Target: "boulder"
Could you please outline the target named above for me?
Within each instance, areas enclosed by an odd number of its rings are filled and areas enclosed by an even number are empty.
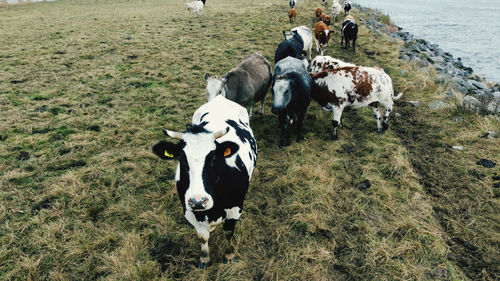
[[[423,104],[422,103],[421,101],[420,101],[405,101],[414,107],[418,107]]]
[[[489,88],[488,86],[483,83],[473,80],[469,80],[470,84],[471,84],[478,89],[483,90],[488,90]]]
[[[433,100],[428,104],[428,108],[432,109],[433,110],[438,110],[451,107],[451,105],[450,104],[440,100]]]
[[[472,96],[468,95],[469,96],[465,96],[462,100],[462,106],[467,109],[471,109],[472,110],[477,111],[481,108],[482,104],[478,99]]]

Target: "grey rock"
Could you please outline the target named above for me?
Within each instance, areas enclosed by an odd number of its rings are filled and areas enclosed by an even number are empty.
[[[482,90],[486,90],[490,88],[489,87],[483,83],[473,80],[469,80],[472,85],[478,89]]]
[[[464,120],[464,118],[460,116],[461,117],[457,117],[452,120],[452,122],[459,123],[459,122],[463,122]]]
[[[452,91],[464,93],[464,94],[467,93],[467,88],[461,85],[459,85],[461,84],[453,81],[448,84],[448,89],[450,89]],[[455,76],[454,78],[456,78]]]
[[[486,109],[487,112],[492,114],[497,113],[498,106],[496,102],[494,101],[492,101],[487,104]]]
[[[409,56],[405,54],[406,55],[402,55],[400,58],[401,60],[408,61],[410,60],[410,57]]]
[[[401,116],[401,114],[396,112],[395,114],[394,112],[394,114],[396,118],[400,118]]]
[[[400,76],[404,77],[405,76],[407,75],[408,71],[404,69],[400,71]]]
[[[451,106],[450,104],[440,100],[433,100],[428,104],[428,108],[435,110],[437,110],[450,107]]]
[[[445,85],[449,83],[450,81],[450,80],[449,76],[441,74],[439,76],[438,74],[435,80],[437,84]],[[436,68],[437,70],[437,65]]]
[[[452,146],[453,149],[461,151],[465,148],[463,146],[455,145],[457,146]]]
[[[482,104],[481,103],[478,99],[474,97],[469,95],[470,96],[465,96],[462,101],[462,104],[464,108],[470,109],[475,111],[479,110]]]
[[[500,133],[497,131],[489,130],[491,131],[488,131],[483,135],[479,137],[481,138],[495,139],[498,138],[500,135]]]
[[[450,101],[454,101],[458,100],[458,96],[452,92],[450,91],[446,91],[439,94],[439,97],[441,97],[445,99],[446,100]]]
[[[493,93],[492,92],[493,99],[495,102],[500,103],[500,92],[498,91]]]
[[[469,77],[469,78],[475,81],[479,81],[478,82],[481,80],[480,76],[476,75],[478,74],[474,74]]]
[[[443,57],[439,56],[431,56],[430,59],[431,59],[435,62],[433,63],[437,63],[441,64],[446,62],[445,61]]]
[[[406,102],[410,104],[414,107],[418,107],[422,105],[422,102],[420,101],[408,101]]]

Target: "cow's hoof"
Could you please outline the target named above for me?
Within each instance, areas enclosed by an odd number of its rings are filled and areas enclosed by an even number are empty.
[[[381,134],[385,131],[382,129],[377,129],[377,133],[380,134]]]
[[[338,136],[337,135],[333,135],[329,138],[333,141],[334,141],[338,140]]]
[[[233,263],[237,261],[237,258],[235,254],[228,254],[230,255],[225,255],[223,261],[224,265],[225,264]]]
[[[205,269],[209,267],[210,266],[210,262],[204,262],[200,261],[198,265],[198,268],[203,269]]]
[[[283,148],[290,145],[290,144],[289,142],[285,140],[281,140],[279,144],[279,147],[282,148]]]

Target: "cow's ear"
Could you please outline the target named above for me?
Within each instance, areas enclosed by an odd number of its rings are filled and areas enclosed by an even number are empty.
[[[208,82],[208,80],[210,77],[209,73],[206,73],[204,78],[206,82],[207,80]]]
[[[162,159],[169,160],[177,158],[180,152],[180,144],[175,144],[170,142],[164,141],[160,141],[159,143],[155,144],[152,148],[153,152]]]
[[[224,157],[225,158],[230,157],[236,153],[239,149],[239,145],[235,143],[230,141],[226,141],[217,145],[217,155],[220,155]]]
[[[222,81],[224,84],[227,83],[229,77],[227,76],[229,75],[226,75],[221,77]]]

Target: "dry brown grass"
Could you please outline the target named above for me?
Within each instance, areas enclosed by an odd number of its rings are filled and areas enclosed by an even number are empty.
[[[246,55],[259,50],[272,62],[275,48],[282,39],[281,29],[291,29],[287,16],[288,3],[281,0],[236,2],[228,0],[207,1],[203,17],[197,18],[184,9],[182,1],[65,1],[0,7],[0,142],[0,280],[436,280],[497,279],[499,272],[499,189],[492,187],[491,176],[500,171],[474,165],[479,157],[489,158],[500,164],[499,141],[478,138],[484,131],[500,127],[498,119],[471,114],[457,109],[435,112],[407,107],[400,101],[394,109],[403,116],[391,120],[391,129],[382,135],[377,135],[375,121],[368,109],[345,111],[339,142],[329,142],[330,118],[313,102],[305,122],[306,141],[283,150],[278,149],[277,119],[269,111],[271,100],[267,99],[265,115],[252,118],[252,124],[259,148],[259,160],[235,235],[239,263],[222,265],[223,237],[219,228],[210,239],[213,265],[205,271],[195,268],[199,247],[194,231],[184,219],[173,181],[175,164],[160,161],[150,153],[151,145],[163,138],[160,127],[181,130],[205,99],[203,75],[207,72],[223,74]],[[360,26],[357,53],[341,50],[337,22],[333,40],[325,53],[358,64],[382,67],[392,76],[396,91],[405,91],[404,99],[418,99],[428,102],[442,90],[432,79],[433,72],[398,60],[399,44]],[[306,0],[299,3],[297,25],[310,25],[318,1]],[[462,152],[452,151],[449,146],[462,143],[466,149]],[[366,179],[372,184],[368,189],[357,188]],[[457,115],[466,118],[464,123],[450,122]]]

